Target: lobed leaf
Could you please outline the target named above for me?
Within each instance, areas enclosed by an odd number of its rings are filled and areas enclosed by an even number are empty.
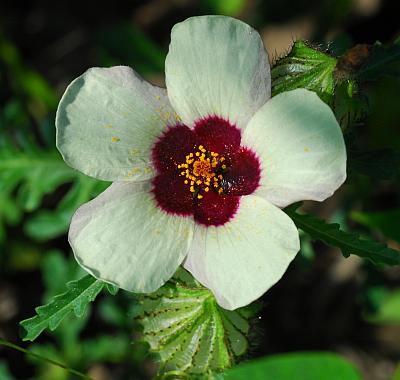
[[[37,315],[20,323],[23,329],[23,340],[28,340],[33,341],[48,327],[52,332],[58,327],[62,320],[72,313],[79,318],[83,316],[90,302],[93,302],[104,286],[104,282],[100,281],[89,275],[87,275],[79,280],[67,283],[67,291],[60,295],[55,296],[50,303],[36,308]]]
[[[309,234],[313,239],[320,240],[329,245],[340,249],[345,257],[353,254],[369,260],[375,264],[400,265],[400,252],[393,249],[389,248],[384,244],[367,239],[361,239],[358,234],[346,232],[340,229],[340,224],[330,224],[313,216],[296,213],[296,205],[285,208],[285,212],[292,218],[298,228]]]

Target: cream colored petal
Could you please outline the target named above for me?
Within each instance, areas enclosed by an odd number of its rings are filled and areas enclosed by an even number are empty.
[[[251,116],[269,99],[271,83],[268,57],[258,32],[239,20],[223,16],[203,16],[190,18],[185,21],[175,25],[171,34],[171,42],[166,61],[166,82],[170,101],[185,123],[190,126],[199,118],[214,114],[228,119],[239,127],[244,129]]]
[[[99,179],[112,181],[141,180],[150,178],[155,174],[151,160],[151,150],[154,143],[168,124],[174,124],[176,120],[175,113],[170,105],[164,89],[152,85],[141,78],[131,68],[123,66],[108,68],[91,68],[71,83],[62,98],[59,105],[56,118],[57,136],[57,146],[67,164],[86,174]]]
[[[346,177],[346,152],[343,135],[332,111],[315,93],[302,89],[298,89],[275,96],[262,107],[251,120],[242,138],[242,144],[251,147],[256,153],[260,159],[262,168],[261,185],[256,193],[279,207],[283,207],[301,200],[311,200],[322,201],[331,196],[336,189],[343,183]]]
[[[221,307],[232,310],[246,305],[257,299],[280,279],[299,250],[299,237],[297,229],[291,219],[281,210],[260,197],[249,195],[241,198],[241,202],[237,213],[232,220],[223,226],[215,227],[205,227],[197,224],[192,245],[183,266],[193,274],[195,278],[212,291]]]
[[[186,255],[192,239],[194,225],[192,219],[170,215],[159,209],[156,205],[150,190],[150,182],[132,183],[113,183],[109,188],[95,199],[79,208],[72,219],[69,235],[69,240],[77,260],[82,267],[97,278],[116,285],[121,288],[129,291],[141,293],[153,292],[166,282],[174,273]]]

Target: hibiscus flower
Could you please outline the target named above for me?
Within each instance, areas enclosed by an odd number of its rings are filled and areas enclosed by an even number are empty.
[[[344,182],[346,175],[346,152],[341,130],[331,110],[315,93],[301,89],[280,94],[270,99],[271,81],[268,57],[259,34],[248,25],[232,18],[220,16],[191,17],[173,27],[166,63],[166,89],[153,86],[128,67],[92,68],[72,82],[61,99],[56,118],[58,148],[67,164],[94,178],[114,182],[106,191],[77,210],[71,222],[69,240],[78,263],[95,277],[135,293],[150,293],[162,286],[174,273],[181,264],[202,284],[213,292],[219,305],[227,309],[234,309],[248,304],[259,297],[279,280],[299,250],[299,235],[294,223],[280,208],[301,200],[325,200]]]

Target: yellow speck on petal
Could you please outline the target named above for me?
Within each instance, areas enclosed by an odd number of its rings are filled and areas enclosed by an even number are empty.
[[[114,127],[110,124],[106,124],[105,126],[104,124],[104,128],[108,128],[109,129]]]
[[[136,156],[140,154],[140,150],[138,149],[134,149],[136,148],[132,149],[131,149],[129,153],[131,154],[129,155]]]
[[[113,142],[119,142],[120,140],[120,138],[116,137],[112,137],[111,140]]]
[[[198,199],[202,199],[204,197],[200,194],[198,194],[197,197]]]

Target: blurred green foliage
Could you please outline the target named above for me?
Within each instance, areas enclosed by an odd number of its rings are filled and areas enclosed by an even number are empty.
[[[225,379],[230,380],[242,380],[246,379],[259,380],[271,379],[278,380],[290,380],[294,379],[299,380],[361,380],[361,376],[354,366],[338,355],[330,353],[318,352],[309,352],[305,353],[295,353],[272,356],[265,358],[254,360],[227,371]]]
[[[54,146],[54,118],[61,88],[90,65],[130,65],[143,75],[156,80],[163,71],[168,42],[150,28],[126,18],[92,30],[90,47],[95,63],[82,59],[82,64],[61,72],[61,77],[57,82],[44,70],[36,68],[12,38],[0,30],[0,228],[0,263],[1,281],[14,281],[24,307],[20,320],[33,314],[33,306],[40,303],[38,298],[31,300],[32,292],[43,292],[42,303],[48,307],[57,295],[64,293],[61,300],[66,306],[50,327],[58,327],[49,334],[42,334],[28,349],[85,372],[100,365],[104,375],[111,367],[111,373],[121,379],[148,379],[156,370],[148,359],[148,346],[141,344],[132,345],[132,339],[138,340],[136,316],[144,310],[131,296],[122,291],[113,297],[99,293],[95,305],[88,304],[104,285],[85,275],[74,260],[67,246],[66,234],[71,216],[78,207],[104,190],[109,184],[86,177],[66,166]],[[318,93],[333,109],[344,131],[349,150],[347,191],[341,204],[335,204],[336,212],[343,215],[342,231],[324,221],[297,213],[293,215],[302,230],[302,252],[307,264],[307,273],[320,262],[321,248],[312,241],[320,239],[349,253],[357,253],[376,262],[398,263],[395,250],[364,241],[372,234],[383,243],[400,241],[398,223],[400,201],[398,197],[398,182],[400,178],[400,145],[398,135],[398,108],[400,40],[363,46],[354,50],[351,36],[342,33],[330,46],[323,43],[326,32],[346,20],[352,10],[353,2],[348,0],[319,2],[301,0],[295,3],[288,0],[261,2],[253,5],[243,0],[216,1],[202,0],[194,13],[215,13],[244,18],[255,25],[285,21],[288,13],[303,15],[310,10],[321,20],[314,33],[316,44],[298,41],[290,52],[272,70],[274,94],[299,87],[305,87]],[[250,361],[230,371],[226,379],[270,378],[275,380],[298,379],[361,379],[356,370],[339,356],[326,353],[294,353]],[[364,299],[364,322],[376,325],[400,324],[400,280],[389,280],[385,271],[363,263],[363,278],[357,299]],[[27,357],[34,380],[65,380],[75,378],[62,368]],[[78,280],[73,285],[79,294],[96,284],[94,293],[79,305],[77,319],[71,312],[73,303],[65,301],[72,291],[65,293],[65,283]],[[42,309],[42,317],[34,317],[29,338],[33,339],[49,324]],[[13,379],[13,363],[0,362],[0,380]],[[23,275],[35,273],[37,282],[39,269],[42,280],[41,284],[22,282]],[[390,192],[390,201],[375,200],[383,189]],[[259,355],[272,343],[266,339],[255,353]],[[194,11],[178,9],[179,17]],[[360,233],[362,238],[350,234],[347,229]],[[392,380],[400,378],[399,370]],[[155,29],[163,27],[162,20]]]

